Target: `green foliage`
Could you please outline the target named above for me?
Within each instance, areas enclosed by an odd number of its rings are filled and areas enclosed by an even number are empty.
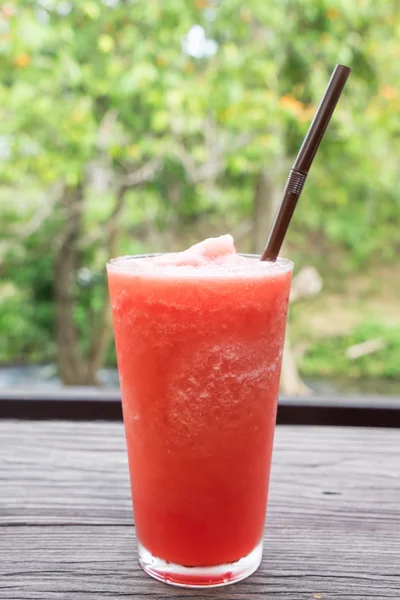
[[[390,326],[375,319],[369,319],[354,329],[349,335],[326,338],[313,342],[300,363],[301,372],[305,375],[315,376],[317,374],[321,376],[342,376],[356,378],[365,377],[395,379],[400,378],[400,327],[394,325]],[[350,346],[375,339],[382,339],[385,344],[384,348],[374,353],[363,356],[350,361],[346,356],[346,351]]]
[[[47,324],[51,317],[52,308],[50,303],[34,303],[31,298],[24,294],[11,289],[6,290],[3,285],[3,297],[0,302],[0,363],[13,362],[21,363],[29,361],[36,362],[42,362],[53,359],[55,348]]]
[[[87,347],[87,311],[100,308],[104,294],[104,264],[107,259],[103,229],[115,206],[118,187],[123,178],[158,158],[161,166],[144,186],[130,189],[121,222],[118,251],[123,254],[168,249],[171,238],[194,222],[227,223],[232,228],[251,214],[254,183],[261,168],[268,168],[280,187],[304,135],[335,62],[345,62],[354,70],[311,172],[288,238],[301,256],[308,255],[308,240],[318,237],[344,256],[344,265],[336,265],[337,273],[366,267],[371,256],[393,262],[400,247],[400,199],[397,192],[400,113],[400,95],[395,86],[400,74],[400,18],[396,1],[346,0],[223,0],[160,0],[103,2],[99,0],[13,0],[0,6],[0,205],[1,233],[0,336],[10,338],[1,346],[0,360],[54,356],[53,274],[57,240],[66,217],[56,200],[62,186],[84,185],[84,216],[79,247],[79,266],[75,283],[76,319],[83,347]],[[16,299],[3,298],[1,288],[11,285]],[[82,268],[89,277],[83,285]]]

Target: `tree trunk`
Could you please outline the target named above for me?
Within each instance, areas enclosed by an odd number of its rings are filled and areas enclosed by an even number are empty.
[[[55,264],[54,282],[56,315],[56,337],[59,373],[64,385],[99,385],[97,374],[103,363],[112,332],[112,322],[109,295],[105,289],[103,309],[96,315],[88,315],[87,323],[93,323],[88,333],[90,343],[87,356],[84,356],[79,347],[79,333],[74,322],[74,306],[75,302],[74,289],[78,264],[78,246],[83,208],[83,190],[81,186],[71,189],[67,189],[62,200],[63,207],[65,212],[65,221]],[[107,246],[109,257],[115,256],[117,252],[117,247],[119,223],[127,188],[121,187],[118,191],[114,208],[107,224],[108,233]]]
[[[112,335],[112,318],[109,293],[106,288],[102,308],[98,319],[94,318],[93,320],[95,324],[91,333],[91,343],[89,349],[87,370],[94,378],[104,362],[105,355]],[[109,258],[116,257],[118,250],[118,239],[120,220],[125,202],[125,196],[128,188],[121,186],[118,191],[116,197],[116,202],[112,213],[106,225],[108,229],[107,249]]]
[[[112,331],[112,322],[109,297],[107,289],[105,290],[104,301],[101,311],[97,314],[89,311],[87,315],[89,345],[88,354],[84,357],[79,347],[79,333],[74,322],[74,288],[78,263],[78,250],[84,199],[82,186],[66,189],[62,202],[65,213],[65,220],[61,235],[61,242],[55,263],[54,283],[56,312],[56,336],[60,377],[66,385],[98,385],[97,373],[103,362]],[[115,205],[108,221],[103,224],[109,258],[116,256],[121,216],[125,202],[126,191],[153,178],[163,162],[157,157],[126,176],[117,189]]]
[[[281,196],[281,190],[274,180],[274,178],[280,175],[274,169],[271,174],[264,168],[260,173],[255,188],[253,203],[253,221],[252,244],[252,252],[259,254],[263,252],[266,242],[269,230],[272,224]],[[309,393],[308,389],[300,378],[290,343],[288,329],[285,338],[285,346],[283,355],[281,381],[281,391],[287,394],[294,395],[305,395]]]
[[[88,383],[85,366],[79,347],[79,335],[74,320],[74,289],[76,278],[78,251],[78,241],[82,216],[83,200],[83,190],[81,185],[73,188],[67,188],[61,200],[64,211],[64,224],[60,235],[61,241],[55,261],[54,276],[55,310],[55,327],[59,375],[65,385],[83,385]]]

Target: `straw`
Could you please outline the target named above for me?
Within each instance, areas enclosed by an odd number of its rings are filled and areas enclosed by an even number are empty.
[[[348,77],[351,71],[349,67],[341,65],[336,65],[322,99],[288,177],[281,203],[274,220],[264,252],[261,258],[262,261],[275,261],[278,256],[291,219],[300,196],[307,176],[319,146],[342,92]]]

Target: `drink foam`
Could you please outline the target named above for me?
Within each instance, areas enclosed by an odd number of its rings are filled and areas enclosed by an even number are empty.
[[[233,275],[248,276],[270,275],[279,274],[289,271],[292,267],[292,263],[285,259],[279,259],[275,262],[260,261],[258,256],[244,256],[237,253],[232,235],[227,234],[216,238],[209,238],[192,246],[183,252],[144,256],[124,256],[110,261],[109,266],[112,270],[121,271],[127,275],[145,275],[195,277],[221,277]]]

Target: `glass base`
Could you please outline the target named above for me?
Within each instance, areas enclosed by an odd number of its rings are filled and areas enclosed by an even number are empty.
[[[155,557],[139,543],[139,561],[142,568],[147,574],[156,579],[167,584],[183,587],[192,588],[219,587],[235,583],[244,579],[256,571],[261,562],[263,545],[261,541],[252,552],[239,560],[232,563],[215,566],[205,567],[189,567],[167,562],[162,559]]]

